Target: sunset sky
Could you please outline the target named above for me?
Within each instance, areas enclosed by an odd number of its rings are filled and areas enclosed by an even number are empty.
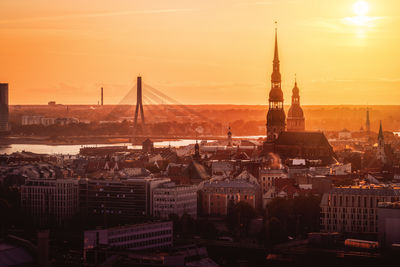
[[[118,104],[131,88],[138,74],[142,75],[144,81],[182,103],[191,104],[266,104],[272,70],[274,21],[278,21],[278,35],[285,104],[289,103],[296,72],[301,95],[301,102],[306,105],[335,104],[400,104],[400,0],[369,0],[356,4],[357,0],[146,0],[68,0],[0,0],[0,82],[8,82],[10,87],[10,104],[46,104],[50,99],[65,104],[95,104],[99,99],[99,88],[103,85],[105,92],[105,104]]]

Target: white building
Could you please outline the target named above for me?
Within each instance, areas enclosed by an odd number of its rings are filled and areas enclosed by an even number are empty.
[[[100,245],[119,249],[140,250],[160,248],[171,247],[173,244],[173,224],[170,220],[166,222],[154,222],[132,225],[121,226],[107,229],[89,230],[84,232],[84,254],[86,255],[87,250],[95,248]]]
[[[352,135],[350,131],[346,129],[344,129],[338,133],[338,136],[339,140],[348,140],[352,138]]]
[[[77,180],[71,179],[27,179],[24,185],[21,186],[21,204],[24,210],[30,214],[40,224],[48,222],[50,220],[55,220],[58,224],[62,224],[66,220],[70,218],[78,211],[79,205],[79,199],[78,184]]]
[[[163,183],[160,187],[153,189],[153,215],[157,217],[164,218],[168,218],[170,214],[175,214],[180,217],[185,213],[189,215],[196,220],[197,216],[197,186],[193,185],[177,185],[172,182],[170,183]]]
[[[56,124],[61,125],[67,125],[73,123],[79,123],[79,120],[76,118],[52,118],[41,116],[36,116],[24,115],[26,116],[22,116],[21,123],[23,126],[28,125],[42,125],[47,126]]]
[[[391,202],[400,200],[400,187],[392,187],[376,185],[363,185],[359,186],[356,186],[337,188],[331,190],[323,195],[320,206],[322,210],[321,215],[321,232],[342,232],[353,233],[376,234],[378,231],[378,218],[377,211],[379,202]]]
[[[338,164],[332,165],[332,175],[346,175],[351,174],[351,163],[346,163],[348,164]]]
[[[270,188],[274,186],[275,182],[276,179],[283,178],[287,178],[287,175],[284,169],[261,169],[260,172],[259,183],[261,187],[262,193],[263,194],[267,192]]]
[[[55,118],[49,118],[42,116],[34,116],[24,115],[26,116],[22,116],[22,120],[21,123],[23,126],[28,125],[44,125],[46,126],[55,124]]]

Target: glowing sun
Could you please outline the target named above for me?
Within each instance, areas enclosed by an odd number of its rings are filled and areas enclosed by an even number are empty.
[[[353,6],[353,10],[356,15],[360,16],[364,16],[368,13],[369,9],[369,6],[367,2],[363,1],[357,1]]]

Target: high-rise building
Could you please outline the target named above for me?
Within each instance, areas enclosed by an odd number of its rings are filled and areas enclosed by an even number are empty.
[[[180,217],[186,213],[196,220],[197,216],[197,185],[177,185],[172,182],[170,183],[165,183],[159,187],[154,189],[153,196],[153,216],[154,216],[166,219],[172,214],[178,215]]]
[[[271,89],[269,95],[269,109],[267,115],[267,139],[272,141],[276,139],[281,132],[285,131],[285,124],[286,118],[283,105],[284,100],[282,91],[281,86],[281,81],[280,64],[278,52],[277,31],[275,27],[275,45],[273,65],[273,71],[271,77]]]
[[[26,212],[32,216],[35,221],[42,225],[55,221],[57,224],[61,224],[72,217],[78,211],[79,205],[79,199],[78,184],[77,180],[71,179],[27,179],[24,185],[21,186],[21,205]]]
[[[400,202],[379,202],[377,214],[378,216],[378,240],[382,247],[390,248],[394,244],[400,244],[400,233],[399,229],[400,221]]]
[[[288,112],[287,123],[287,131],[304,131],[305,129],[305,120],[303,111],[300,105],[300,98],[299,89],[297,85],[297,80],[295,80],[295,84],[293,89],[292,92],[292,103],[290,108]]]
[[[170,182],[170,178],[131,178],[133,179],[121,180],[102,180],[80,179],[79,186],[80,208],[84,215],[116,216],[123,218],[130,218],[148,216],[152,215],[153,207],[153,190],[161,184],[166,182]]]
[[[140,224],[120,226],[106,229],[90,230],[84,231],[84,255],[86,256],[88,250],[93,249],[99,246],[106,246],[115,249],[142,250],[171,247],[173,244],[173,223],[169,220],[164,222],[151,222]]]
[[[376,234],[378,231],[378,215],[377,211],[379,202],[391,202],[400,200],[400,187],[387,187],[376,185],[365,185],[363,186],[353,186],[349,187],[335,188],[323,195],[320,206],[321,208],[321,232],[336,232],[359,233],[367,233]]]
[[[8,98],[8,83],[0,83],[0,132],[7,132],[9,129],[9,117]]]

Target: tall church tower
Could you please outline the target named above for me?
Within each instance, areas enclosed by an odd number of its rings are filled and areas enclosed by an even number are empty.
[[[275,45],[273,65],[273,71],[271,77],[271,89],[269,95],[269,109],[267,115],[267,140],[272,141],[276,139],[281,132],[285,131],[285,120],[286,118],[283,106],[284,97],[283,99],[283,93],[281,89],[281,80],[280,65],[278,53],[277,30],[275,26]]]
[[[385,145],[383,132],[382,127],[382,121],[380,121],[380,127],[378,137],[378,143],[377,154],[377,158],[383,162],[381,163],[386,163]]]
[[[300,105],[300,98],[299,89],[297,85],[297,79],[295,79],[295,83],[294,87],[292,91],[292,103],[290,108],[288,112],[287,125],[287,131],[305,131],[305,120],[303,111]]]
[[[370,121],[369,110],[367,107],[366,118],[366,130],[369,135],[370,132]]]
[[[229,125],[227,136],[228,143],[227,145],[228,147],[232,147],[232,135],[231,128]]]

